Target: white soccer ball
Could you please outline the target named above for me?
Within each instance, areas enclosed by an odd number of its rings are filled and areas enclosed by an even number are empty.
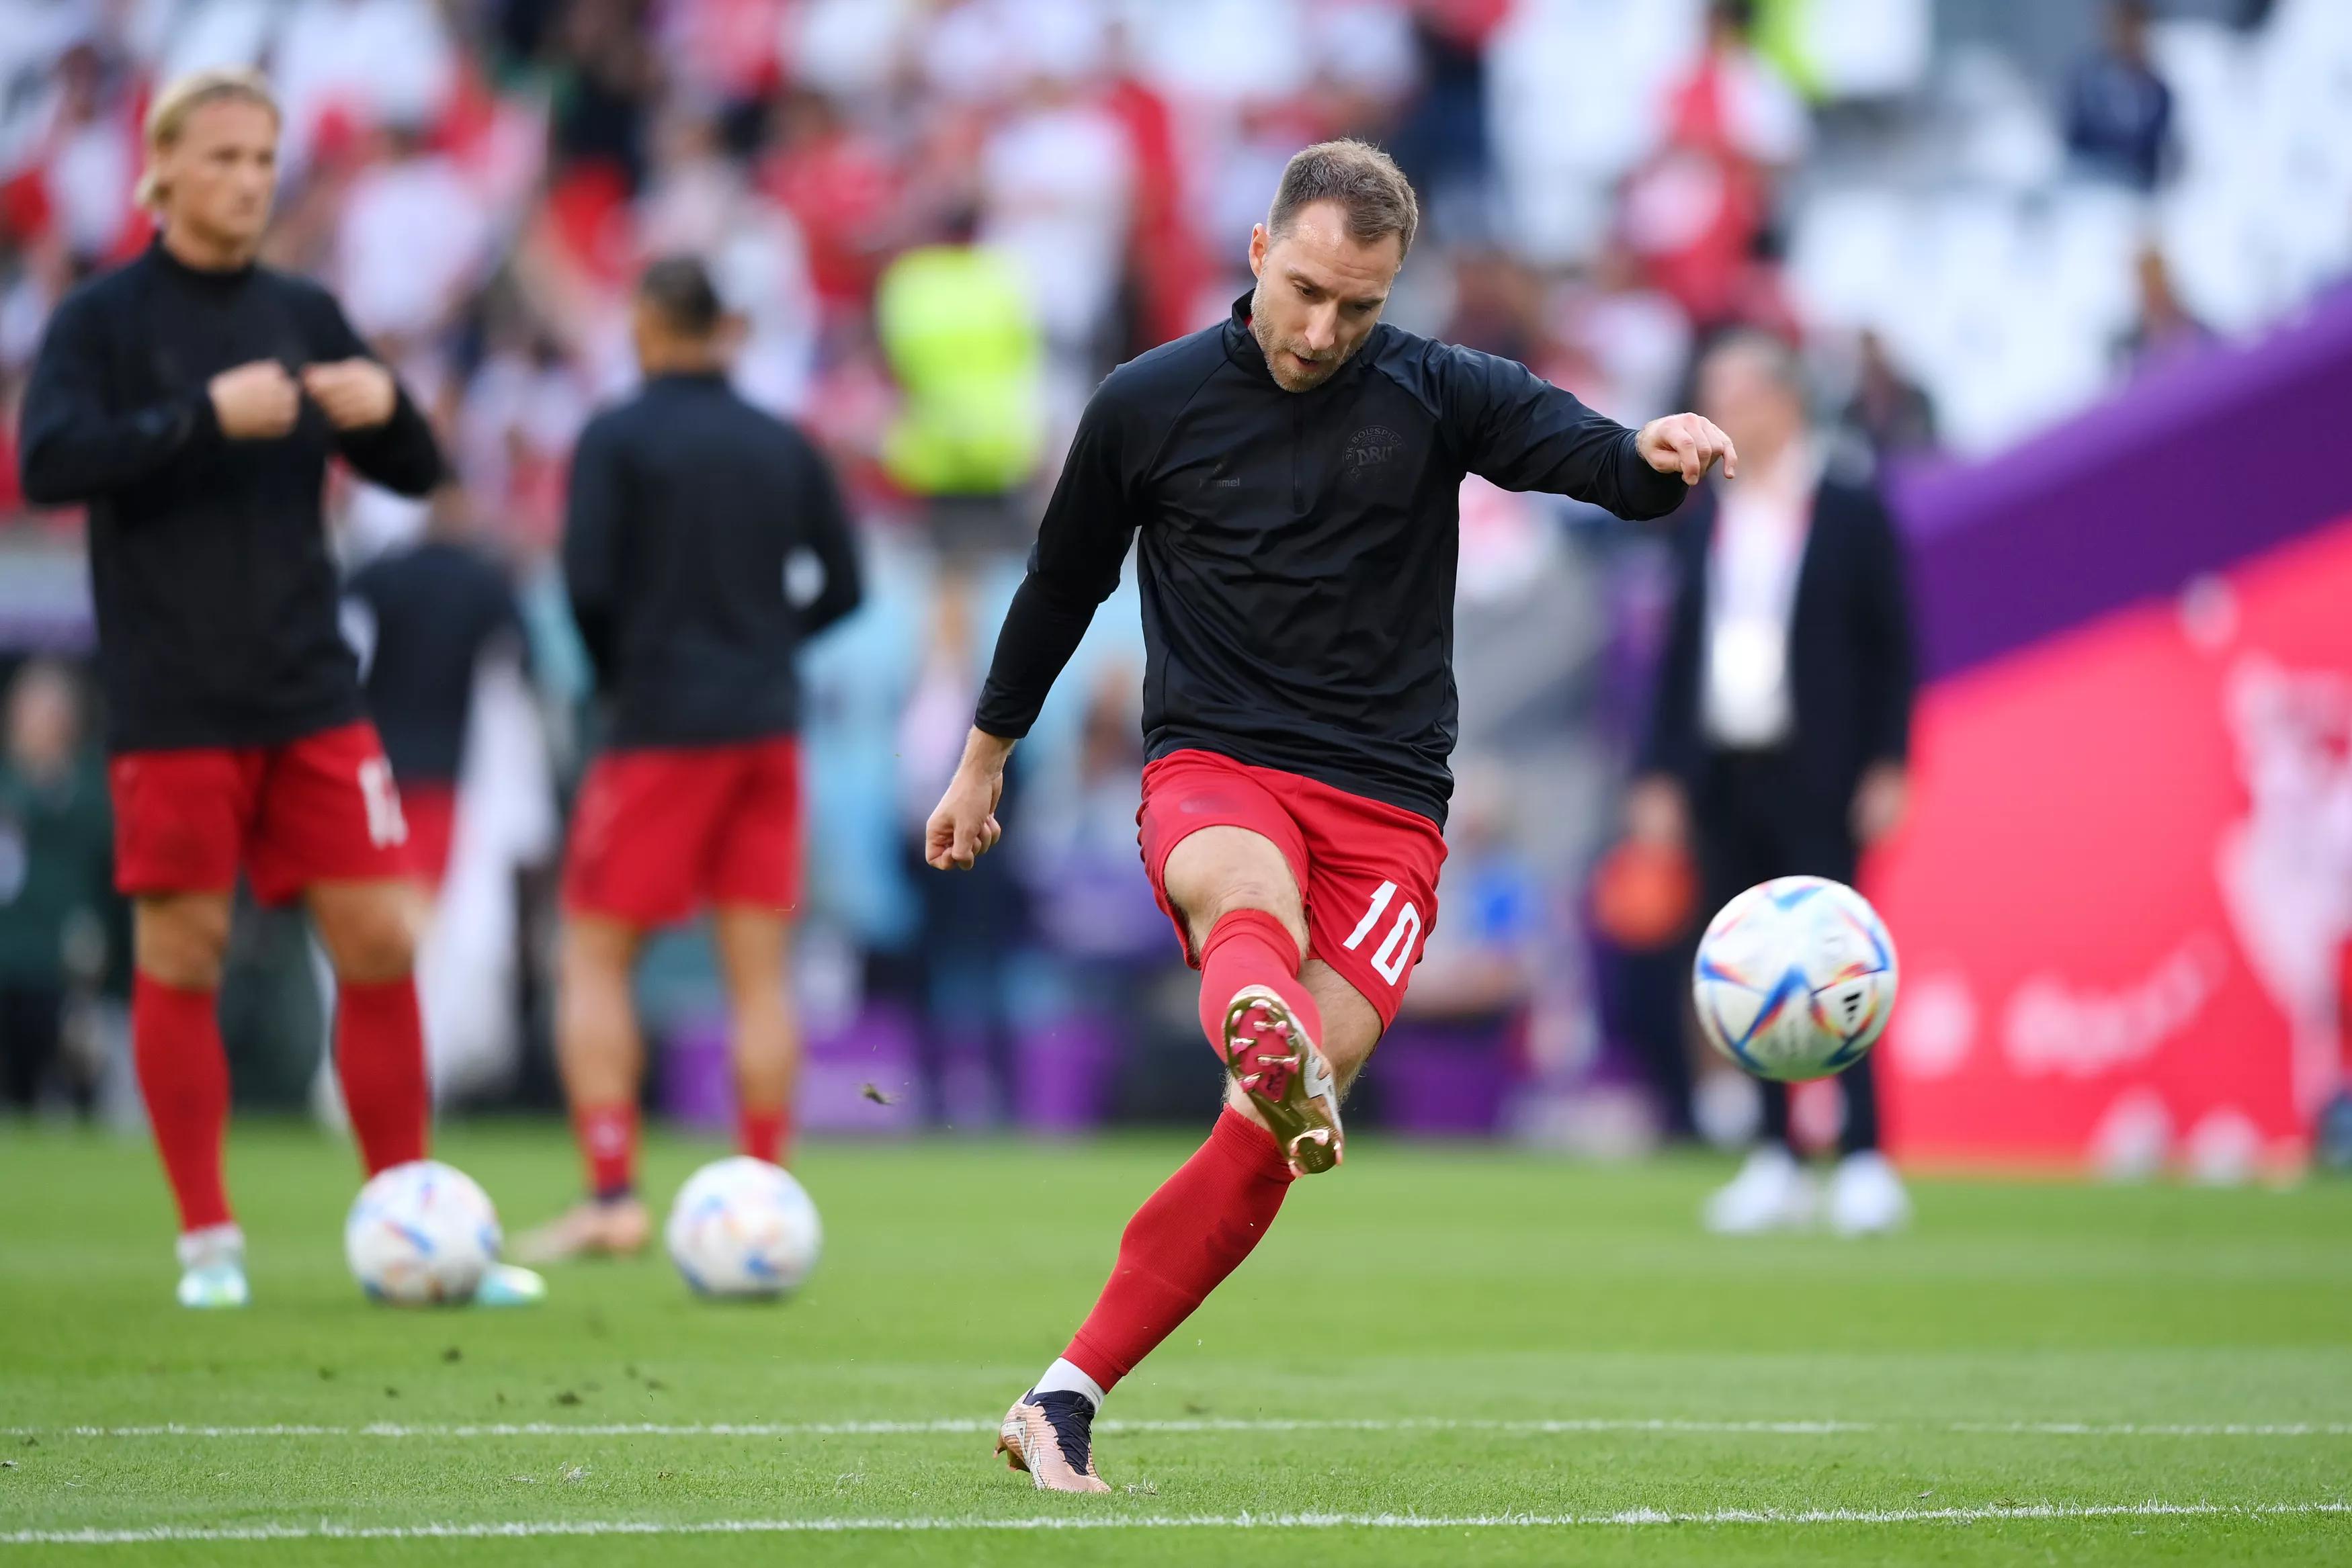
[[[1819,877],[1793,876],[1768,881],[1736,896],[1713,918],[1700,941],[1693,977],[1696,1010],[1705,1033],[1718,1050],[1756,1076],[1788,1082],[1838,1073],[1871,1049],[1887,1023],[1895,998],[1898,967],[1893,940],[1876,913],[1858,893],[1843,883]]]
[[[481,1187],[465,1174],[437,1161],[421,1160],[388,1167],[365,1183],[348,1214],[343,1239],[349,1266],[363,1290],[375,1300],[402,1304],[458,1303],[469,1301],[499,1253],[502,1237],[495,1207]]]
[[[796,1290],[814,1268],[822,1248],[822,1224],[814,1205],[800,1184],[781,1166],[743,1155],[714,1162],[698,1170],[680,1190],[667,1222],[666,1241],[670,1257],[688,1284],[699,1294],[715,1297],[777,1297]]]

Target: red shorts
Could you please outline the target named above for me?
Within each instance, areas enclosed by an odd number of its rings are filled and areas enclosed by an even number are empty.
[[[191,748],[123,753],[111,759],[108,775],[115,817],[116,887],[126,895],[228,891],[242,864],[259,900],[273,904],[289,903],[314,882],[402,879],[413,874],[400,799],[373,725],[362,720],[272,747]]]
[[[1185,749],[1151,762],[1144,768],[1138,832],[1144,862],[1160,906],[1174,924],[1189,962],[1198,967],[1184,920],[1168,898],[1163,873],[1170,852],[1190,833],[1209,826],[1238,826],[1266,837],[1281,850],[1304,896],[1311,956],[1328,965],[1375,1007],[1384,1028],[1392,1023],[1437,915],[1436,889],[1446,850],[1439,828],[1420,814],[1287,772],[1246,765],[1211,752]]]
[[[407,826],[412,864],[415,874],[430,887],[437,888],[446,878],[454,834],[457,791],[454,785],[444,780],[411,781],[402,786],[401,800]]]
[[[604,755],[591,767],[575,810],[564,875],[563,903],[575,912],[609,916],[642,928],[684,920],[704,904],[754,906],[788,914],[799,904],[801,873],[800,763],[796,739],[786,738],[694,747],[630,749]]]

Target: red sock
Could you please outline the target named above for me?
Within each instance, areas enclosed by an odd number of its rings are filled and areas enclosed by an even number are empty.
[[[337,1063],[348,1112],[366,1170],[371,1176],[394,1166],[425,1158],[428,1148],[430,1098],[420,1013],[413,977],[404,977],[389,982],[340,982],[336,1034]]]
[[[1221,1114],[1205,1144],[1143,1204],[1124,1231],[1113,1274],[1064,1356],[1108,1391],[1182,1322],[1252,1251],[1278,1211],[1293,1176],[1271,1136],[1255,1122],[1228,1106]]]
[[[629,1195],[634,1189],[638,1126],[637,1107],[633,1103],[578,1106],[573,1113],[574,1132],[585,1162],[591,1192],[598,1200],[610,1200]]]
[[[228,1114],[230,1086],[226,1057],[217,1026],[215,991],[177,988],[140,973],[133,977],[132,1035],[136,1072],[163,1164],[177,1204],[183,1233],[232,1221],[223,1179],[223,1141]]]
[[[1297,942],[1279,919],[1265,911],[1238,909],[1217,920],[1202,947],[1201,1023],[1213,1050],[1223,1058],[1225,1015],[1234,995],[1245,985],[1262,985],[1276,991],[1311,1038],[1319,1042],[1323,1035],[1319,1009],[1307,988],[1297,978],[1302,958]]]
[[[786,1164],[789,1155],[790,1114],[786,1108],[755,1109],[745,1107],[738,1112],[738,1145],[740,1153],[777,1165]]]

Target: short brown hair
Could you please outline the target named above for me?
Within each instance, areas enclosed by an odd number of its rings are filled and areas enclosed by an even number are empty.
[[[646,270],[638,284],[637,296],[656,312],[668,328],[687,338],[708,338],[718,330],[727,311],[708,267],[698,256],[675,254],[656,259]]]
[[[1381,149],[1361,140],[1345,139],[1317,143],[1302,149],[1286,163],[1265,222],[1270,238],[1283,238],[1305,207],[1322,201],[1337,202],[1347,214],[1349,234],[1357,243],[1370,245],[1392,233],[1401,238],[1400,259],[1411,248],[1418,225],[1418,203],[1412,186],[1394,161]]]
[[[205,104],[225,100],[247,101],[263,108],[282,123],[282,113],[266,77],[255,69],[218,68],[193,72],[173,80],[158,95],[145,117],[143,134],[149,166],[138,180],[134,198],[140,206],[154,209],[163,198],[153,165],[181,137],[192,114]]]

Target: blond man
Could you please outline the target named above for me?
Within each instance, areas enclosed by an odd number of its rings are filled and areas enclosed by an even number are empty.
[[[138,1075],[181,1220],[179,1301],[194,1309],[244,1306],[243,1246],[221,1175],[229,1077],[214,1008],[239,871],[266,903],[305,903],[338,976],[337,1059],[355,1134],[370,1173],[425,1155],[430,1104],[415,986],[412,865],[397,795],[376,733],[362,713],[355,661],[339,633],[337,581],[320,504],[331,456],[394,491],[423,496],[443,471],[431,428],[320,287],[256,265],[275,193],[280,114],[262,78],[215,70],[171,83],[150,111],[140,199],[155,213],[159,235],[142,256],[65,298],[51,319],[23,409],[22,479],[32,501],[87,507],[100,672],[107,701],[119,888],[135,902],[133,1042]],[[532,1276],[502,1270],[490,1298],[531,1292]]]

